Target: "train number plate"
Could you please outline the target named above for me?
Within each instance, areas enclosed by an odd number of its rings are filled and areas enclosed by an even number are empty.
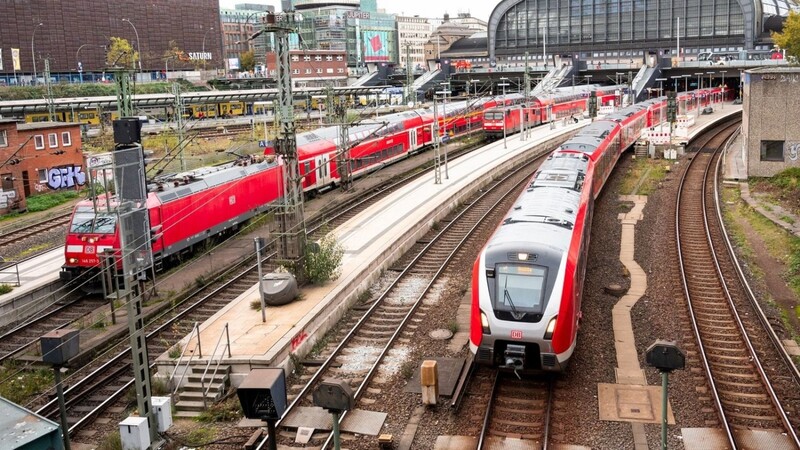
[[[509,336],[513,339],[518,339],[518,340],[523,338],[523,332],[520,330],[512,330],[511,332],[511,336]]]

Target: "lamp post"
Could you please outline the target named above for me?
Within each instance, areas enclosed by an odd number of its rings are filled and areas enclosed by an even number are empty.
[[[205,43],[208,32],[213,31],[215,27],[211,26],[204,34],[202,43],[203,61],[203,70],[207,69],[206,68],[206,64],[205,51]]]
[[[725,97],[726,91],[725,76],[726,70],[719,70],[722,75],[722,91],[721,96],[722,100],[721,105],[721,110],[724,106],[724,103],[726,99]]]
[[[656,78],[655,81],[657,81],[660,83],[659,92],[659,96],[662,96],[663,94],[663,82],[667,80],[667,78]]]
[[[697,88],[698,90],[702,89],[702,77],[705,73],[699,72],[694,74],[697,75],[698,82],[698,86]],[[696,116],[699,116],[700,111],[699,110],[700,95],[699,92],[698,93],[695,97],[696,101]]]
[[[39,27],[43,26],[43,23],[38,23],[35,27],[32,34],[31,43],[32,60],[33,66],[33,73],[32,84],[36,84],[37,80],[36,60],[35,53],[34,41],[36,32]]]
[[[685,74],[680,76],[684,79],[685,83],[684,84],[684,92],[687,93],[688,91],[688,81],[691,76],[690,74]],[[684,112],[685,114],[688,107],[687,101],[684,95]]]
[[[138,32],[135,26],[129,19],[123,17],[122,21],[130,24],[134,30],[137,42],[137,50],[139,54],[138,62],[139,72],[142,73],[142,69],[141,60],[142,54]]]
[[[505,122],[506,124],[505,117],[505,100],[506,88],[509,84],[505,80],[509,79],[505,77],[501,77],[500,80],[502,82],[497,85],[502,88],[503,102],[502,115],[503,113],[503,138],[504,148],[507,148],[507,132]]]
[[[83,44],[77,49],[76,54],[77,67],[80,75],[80,82],[83,83],[83,68],[82,64],[80,60],[80,52],[84,47],[89,46],[97,46],[105,48],[105,46],[98,44],[92,44],[86,43],[88,44]]]

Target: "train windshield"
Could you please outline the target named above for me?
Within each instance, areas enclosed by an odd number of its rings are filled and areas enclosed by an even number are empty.
[[[116,222],[116,215],[105,213],[96,214],[90,210],[78,210],[73,217],[70,227],[70,231],[74,233],[95,233],[110,234],[115,232]]]
[[[516,316],[517,314],[530,313],[539,314],[543,313],[544,307],[543,302],[547,269],[539,266],[523,265],[499,264],[497,268],[497,287],[498,291],[495,297],[495,308],[501,310],[512,312]]]
[[[503,113],[501,112],[486,112],[484,116],[485,120],[502,120],[503,118]]]

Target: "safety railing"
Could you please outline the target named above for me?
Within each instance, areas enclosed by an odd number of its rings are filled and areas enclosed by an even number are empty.
[[[189,335],[189,338],[186,345],[182,351],[178,360],[168,380],[171,386],[178,369],[181,367],[181,363],[191,343],[193,335],[197,337],[197,352],[193,352],[186,362],[186,368],[181,375],[177,383],[174,384],[174,388],[172,394],[174,396],[180,387],[185,376],[190,370],[191,361],[197,356],[198,358],[202,358],[202,352],[199,327],[199,323],[195,322],[194,326]]]
[[[21,286],[19,271],[19,261],[7,261],[0,259],[0,275],[12,275],[17,279],[14,283],[15,286]],[[0,284],[8,284],[8,282],[4,281],[0,281]]]
[[[223,330],[219,337],[216,345],[209,358],[208,362],[201,378],[201,388],[203,395],[202,394],[204,408],[208,407],[206,398],[208,393],[211,389],[215,378],[223,358],[218,358],[207,389],[205,385],[205,378],[216,355],[222,340],[223,334],[226,338],[226,343],[222,350],[223,354],[227,350],[228,357],[231,358],[231,351],[228,327],[228,323],[226,323]]]

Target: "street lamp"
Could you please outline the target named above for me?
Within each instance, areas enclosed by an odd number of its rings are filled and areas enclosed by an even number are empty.
[[[142,67],[141,63],[142,53],[138,32],[135,26],[129,19],[123,17],[122,21],[130,24],[134,30],[136,36],[137,44],[137,49],[139,54],[138,63],[139,68],[139,72],[142,73]]]
[[[94,44],[86,43],[88,44],[83,44],[77,49],[76,54],[77,68],[79,72],[80,76],[80,82],[83,83],[83,68],[82,64],[80,60],[80,51],[86,46],[96,46],[106,48],[106,46],[98,44]]]
[[[724,107],[724,102],[726,99],[725,95],[726,91],[725,76],[726,70],[719,70],[722,75],[722,101],[721,108]]]
[[[43,26],[43,23],[38,23],[35,27],[32,34],[31,43],[31,47],[33,67],[33,75],[32,84],[36,84],[37,80],[36,59],[35,55],[34,42],[35,34],[39,27]]]
[[[662,96],[663,94],[663,81],[665,81],[668,79],[666,78],[656,78],[655,81],[658,81],[660,84],[659,92],[659,96]]]
[[[505,81],[509,79],[505,77],[501,77],[500,80],[502,82],[497,85],[502,88],[502,92],[503,98],[502,102],[503,108],[502,107],[503,121],[503,138],[504,148],[507,148],[507,134],[505,116],[505,102],[506,88],[509,84]]]
[[[207,33],[214,30],[214,28],[212,25],[204,34],[202,43],[203,61],[203,67],[204,71],[206,69],[206,65],[205,50],[205,44]]]

